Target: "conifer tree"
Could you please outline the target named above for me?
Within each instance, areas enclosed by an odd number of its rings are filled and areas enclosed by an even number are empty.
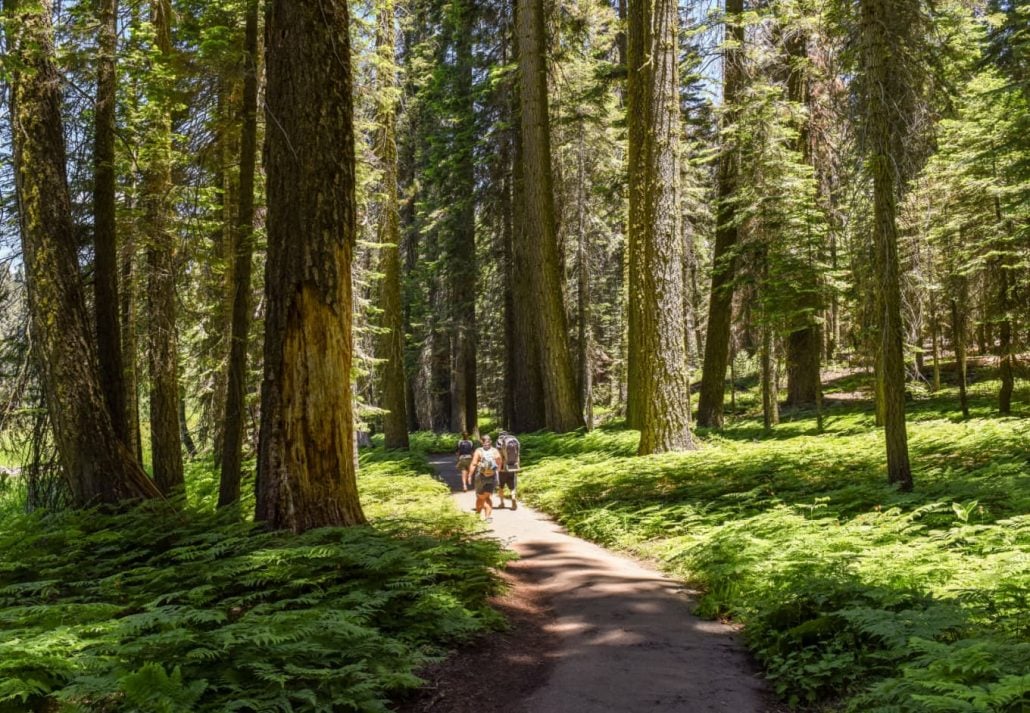
[[[557,237],[551,161],[546,62],[546,36],[543,0],[519,0],[517,8],[517,27],[520,82],[520,109],[523,209],[521,234],[516,234],[516,248],[525,257],[515,262],[528,268],[522,273],[528,287],[527,300],[515,306],[534,324],[536,350],[527,357],[537,361],[542,383],[543,409],[547,427],[557,432],[565,432],[582,427],[584,423],[568,341],[567,319],[564,309]]]
[[[679,115],[677,57],[677,6],[674,0],[631,0],[628,7],[627,56],[628,65],[629,171],[629,315],[635,315],[635,327],[630,330],[629,371],[636,376],[630,388],[635,390],[641,437],[638,452],[642,454],[694,448],[690,427],[690,399],[686,352],[683,269],[685,259],[680,224]]]
[[[407,448],[409,444],[404,361],[404,318],[401,287],[400,226],[399,222],[396,127],[397,85],[394,53],[395,17],[393,0],[381,0],[378,7],[376,41],[378,86],[377,94],[375,150],[381,171],[380,206],[381,216],[378,229],[378,241],[380,245],[382,278],[380,304],[382,311],[381,332],[379,338],[379,356],[383,361],[381,377],[382,389],[382,407],[388,411],[384,416],[384,436],[387,449]]]
[[[160,496],[154,482],[149,479],[117,433],[102,386],[96,349],[77,263],[77,241],[66,174],[65,140],[61,115],[61,82],[54,58],[54,37],[50,1],[4,0],[9,55],[18,60],[11,75],[11,109],[15,178],[23,256],[25,262],[35,355],[40,367],[62,469],[75,505],[82,507]]]
[[[269,125],[278,127],[266,135],[268,261],[266,271],[266,321],[256,519],[270,526],[301,531],[323,526],[360,524],[364,519],[356,488],[351,370],[353,349],[351,264],[356,233],[355,151],[348,5],[344,0],[271,0],[267,14],[266,47],[267,88],[266,111]]]

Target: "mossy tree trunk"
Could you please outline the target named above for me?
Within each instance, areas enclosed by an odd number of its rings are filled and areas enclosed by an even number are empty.
[[[266,273],[266,319],[256,518],[272,527],[300,531],[323,526],[360,524],[364,519],[357,493],[354,454],[354,421],[351,379],[352,351],[352,301],[351,264],[356,233],[355,154],[348,4],[345,0],[271,0],[267,14],[266,47],[268,126],[265,146],[268,206],[268,255]]]
[[[173,50],[171,35],[172,9],[170,0],[151,0],[150,9],[156,48],[156,60],[161,66],[153,68],[148,87],[148,144],[145,149],[142,173],[143,234],[146,246],[148,327],[148,361],[150,381],[150,428],[154,480],[165,495],[184,485],[183,461],[179,418],[180,400],[176,315],[177,309],[176,287],[178,256],[178,237],[173,225],[174,207],[172,173],[172,81],[169,76]]]
[[[397,81],[395,65],[395,16],[393,0],[380,0],[378,7],[376,42],[378,73],[375,144],[374,148],[382,174],[380,190],[380,218],[377,241],[380,245],[380,270],[382,274],[380,304],[382,311],[378,349],[378,355],[381,360],[382,407],[387,411],[383,422],[385,446],[390,449],[407,449],[409,445],[404,356],[405,339],[404,308],[402,298],[398,188],[398,159],[396,137],[397,109]]]
[[[677,60],[677,3],[673,0],[631,0],[628,12],[628,104],[630,167],[629,216],[628,227],[630,315],[636,315],[635,329],[631,331],[628,351],[629,371],[637,375],[629,384],[638,391],[629,395],[638,415],[641,434],[638,452],[643,454],[694,448],[690,427],[690,396],[687,370],[685,292],[683,277],[685,258],[681,226],[679,145],[680,129]]]
[[[117,96],[116,55],[117,49],[117,0],[100,0],[97,4],[98,33],[94,149],[93,225],[94,231],[94,309],[100,372],[104,393],[116,432],[127,445],[131,443],[131,438],[122,350],[119,291],[118,239],[117,230],[115,148],[116,132],[115,115]]]
[[[160,493],[117,433],[105,396],[98,365],[97,351],[78,268],[76,235],[66,174],[65,140],[61,117],[62,79],[54,63],[54,39],[50,1],[34,2],[4,1],[7,20],[7,50],[17,61],[10,75],[15,180],[18,200],[20,233],[28,287],[34,354],[39,366],[63,472],[75,505],[115,504],[125,500],[159,497]]]
[[[908,449],[905,415],[905,375],[900,264],[898,252],[897,204],[901,180],[895,152],[900,146],[903,120],[895,103],[904,92],[894,85],[904,80],[902,47],[890,38],[906,21],[915,0],[860,0],[860,35],[864,80],[867,84],[864,110],[866,125],[867,164],[873,180],[873,243],[875,259],[878,354],[877,373],[880,410],[882,414],[886,444],[888,480],[906,491],[913,485]]]
[[[251,284],[254,242],[255,205],[254,200],[257,153],[258,65],[259,0],[248,0],[245,14],[244,70],[241,113],[242,119],[239,166],[238,227],[234,253],[230,346],[227,370],[219,498],[219,506],[226,506],[238,501],[240,496],[242,446],[246,411],[247,357],[251,316]]]
[[[523,229],[518,238],[524,248],[526,270],[517,277],[528,284],[528,299],[516,305],[517,309],[533,320],[546,427],[557,432],[566,432],[582,427],[584,422],[568,340],[567,318],[563,304],[561,265],[557,241],[550,143],[550,126],[547,95],[546,36],[543,0],[518,0],[516,23],[519,49],[521,150],[523,167],[522,186],[525,205],[520,219]]]
[[[735,220],[735,212],[731,200],[737,189],[738,175],[738,159],[732,141],[722,147],[717,174],[717,187],[716,232],[714,249],[710,298],[698,409],[698,426],[722,427],[726,375],[733,307],[733,284],[735,277],[735,251],[739,232]],[[734,121],[732,112],[745,81],[743,65],[744,31],[740,16],[743,11],[743,0],[727,0],[725,9],[727,17],[727,47],[723,54],[723,103],[729,110],[724,120],[729,123]]]

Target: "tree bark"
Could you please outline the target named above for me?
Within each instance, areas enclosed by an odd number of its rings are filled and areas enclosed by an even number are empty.
[[[789,333],[786,346],[787,382],[787,404],[791,406],[816,405],[821,386],[822,331],[816,318],[822,307],[819,292],[810,286],[798,286],[796,294],[801,314],[801,325]],[[798,137],[798,149],[806,162],[816,168],[813,161],[814,155],[810,145],[809,118],[814,112],[804,68],[808,57],[808,36],[805,30],[798,28],[788,28],[790,35],[787,41],[787,83],[789,100],[808,107],[807,117],[803,118]],[[813,275],[819,274],[813,269]]]
[[[511,300],[506,305],[506,320],[511,330],[509,345],[512,368],[507,377],[512,400],[512,419],[509,425],[515,432],[531,432],[546,428],[546,417],[544,407],[543,382],[534,315],[531,314],[532,288],[528,275],[534,269],[526,234],[526,199],[520,100],[521,90],[517,81],[514,86],[512,111],[517,127],[513,132],[512,203],[511,260],[506,271],[506,298]]]
[[[115,430],[124,443],[129,444],[131,435],[128,419],[119,314],[119,279],[116,206],[115,136],[115,115],[117,95],[116,59],[117,43],[117,0],[99,0],[97,7],[99,21],[95,116],[93,214],[94,224],[94,301],[97,344],[102,385]]]
[[[675,0],[635,0],[629,4],[628,31],[628,104],[630,167],[629,218],[628,227],[630,315],[636,315],[636,328],[630,334],[628,355],[630,372],[637,375],[632,383],[639,392],[629,395],[639,416],[641,435],[638,450],[639,455],[695,448],[690,430],[690,399],[687,369],[685,295],[686,286],[683,281],[684,245],[680,229],[679,160],[680,110],[678,96],[677,47],[677,5]]]
[[[237,239],[234,246],[233,285],[229,360],[227,369],[220,481],[219,506],[224,507],[239,501],[240,495],[242,448],[246,410],[247,359],[251,314],[251,285],[254,242],[254,194],[257,153],[258,55],[259,0],[248,0],[245,13],[244,68],[242,97]]]
[[[302,531],[323,526],[352,525],[364,522],[356,485],[351,369],[352,359],[352,305],[351,260],[356,233],[355,156],[348,6],[346,0],[271,0],[267,16],[266,47],[268,127],[265,147],[268,203],[268,256],[266,272],[266,325],[257,493],[256,519],[274,528]]]
[[[455,78],[454,93],[456,126],[453,131],[453,151],[455,157],[453,204],[451,208],[451,237],[449,267],[453,297],[451,317],[453,366],[451,384],[451,430],[458,433],[472,432],[477,428],[478,410],[476,375],[476,299],[477,287],[475,197],[476,193],[474,145],[475,137],[475,116],[472,41],[474,29],[474,4],[469,0],[462,0],[457,6],[457,23],[455,35]]]
[[[7,27],[7,49],[18,61],[11,70],[11,110],[15,179],[21,240],[27,281],[34,353],[39,366],[63,472],[76,507],[161,496],[116,431],[102,386],[97,353],[77,263],[77,245],[66,173],[65,141],[61,117],[62,79],[54,62],[54,38],[50,0],[34,3],[5,0],[5,15],[14,22]]]
[[[178,254],[176,234],[171,223],[173,214],[172,151],[171,88],[162,68],[151,77],[148,91],[151,115],[148,129],[149,141],[142,173],[143,231],[146,243],[148,327],[148,359],[150,379],[150,427],[154,480],[165,495],[184,485],[182,445],[180,440],[178,358],[176,327],[176,283]],[[150,7],[157,51],[162,64],[170,63],[172,53],[170,0],[151,0]]]
[[[733,288],[736,267],[734,254],[739,232],[735,223],[734,210],[731,200],[737,188],[738,172],[738,160],[734,146],[730,144],[722,147],[717,176],[717,221],[713,260],[710,299],[698,409],[698,426],[718,428],[722,427],[727,363],[732,322]],[[724,120],[730,124],[735,120],[732,112],[744,82],[743,55],[744,30],[739,18],[743,10],[743,0],[726,0],[726,18],[734,24],[727,26],[727,39],[733,43],[723,54],[723,100],[728,112]]]
[[[586,220],[586,192],[584,128],[581,122],[577,154],[578,177],[577,182],[577,354],[580,394],[580,399],[584,406],[585,424],[588,430],[593,429],[593,385],[592,378],[591,345],[590,272],[589,251]]]
[[[888,480],[903,490],[910,490],[913,484],[908,449],[905,415],[905,375],[901,294],[901,271],[898,254],[897,201],[901,179],[896,164],[893,148],[900,145],[903,129],[892,105],[895,95],[891,88],[904,76],[899,67],[905,60],[900,54],[904,49],[890,42],[885,28],[895,28],[902,22],[898,7],[914,0],[860,0],[862,60],[868,94],[865,99],[867,161],[873,180],[873,234],[876,274],[879,280],[877,291],[879,355],[878,374],[886,445]]]
[[[401,277],[399,205],[398,196],[398,159],[396,137],[397,105],[397,82],[395,66],[395,17],[393,0],[380,0],[378,7],[376,47],[379,62],[374,150],[381,167],[381,216],[377,237],[381,256],[380,271],[383,275],[381,286],[382,331],[379,337],[379,358],[383,360],[381,370],[382,406],[386,411],[383,421],[385,447],[389,449],[407,449],[409,445],[404,357],[405,335]]]
[[[557,432],[566,432],[583,427],[584,423],[568,341],[567,320],[563,305],[561,263],[557,242],[551,159],[547,89],[545,24],[543,0],[518,0],[517,20],[519,53],[523,182],[525,210],[522,215],[523,231],[521,237],[528,270],[519,276],[529,284],[529,300],[517,306],[533,320],[541,379],[546,427]]]

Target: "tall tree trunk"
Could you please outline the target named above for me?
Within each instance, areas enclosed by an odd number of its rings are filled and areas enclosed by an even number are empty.
[[[535,266],[531,258],[526,230],[526,196],[522,133],[520,126],[513,133],[512,196],[512,258],[507,271],[506,282],[511,294],[511,303],[506,305],[506,319],[511,329],[510,349],[513,368],[508,375],[512,400],[512,420],[509,425],[515,432],[530,432],[546,428],[546,417],[544,403],[542,368],[537,344],[536,321],[532,312],[532,287],[529,276]],[[520,125],[520,89],[516,82],[512,112]]]
[[[727,363],[732,322],[733,288],[736,267],[734,253],[738,238],[738,228],[735,221],[735,212],[731,200],[737,189],[738,173],[738,157],[734,145],[724,145],[721,150],[717,178],[717,221],[713,260],[711,289],[698,410],[698,426],[718,428],[722,426]],[[732,46],[723,52],[723,102],[728,112],[723,120],[729,123],[735,121],[733,110],[744,82],[743,61],[744,30],[740,16],[743,11],[743,0],[726,0],[727,27],[727,39],[732,41]]]
[[[240,496],[242,446],[246,411],[247,359],[251,314],[251,284],[254,241],[254,198],[257,149],[259,10],[260,0],[248,0],[245,14],[244,69],[242,100],[238,208],[238,226],[234,257],[230,346],[226,385],[219,497],[219,506],[223,507],[239,501]]]
[[[356,232],[355,157],[348,4],[345,0],[272,0],[267,14],[266,47],[268,125],[279,129],[267,132],[268,259],[266,271],[266,318],[256,517],[274,528],[299,531],[326,526],[364,523],[356,485],[351,368],[353,351],[351,261]]]
[[[590,267],[586,217],[586,192],[584,128],[581,122],[579,129],[579,139],[577,151],[577,165],[578,169],[577,186],[577,327],[578,368],[580,391],[580,399],[584,407],[584,416],[587,429],[593,429],[593,393],[591,351]]]
[[[137,242],[134,230],[123,231],[119,247],[120,275],[120,327],[122,360],[124,372],[123,378],[125,386],[128,435],[125,444],[135,456],[138,462],[143,463],[141,426],[140,421],[138,350],[137,329],[137,298],[136,277]],[[132,188],[130,201],[135,199],[135,188]]]
[[[1010,315],[1012,307],[1010,289],[1011,277],[1007,268],[1003,265],[998,271],[999,309],[1001,316],[998,351],[999,359],[999,372],[1001,383],[999,394],[999,412],[1006,415],[1011,413],[1011,401],[1014,389],[1014,363],[1015,359],[1012,332],[1012,320]]]
[[[633,1],[628,8],[628,104],[630,167],[629,216],[628,227],[630,315],[636,315],[636,329],[630,335],[628,355],[630,373],[636,373],[637,394],[629,394],[639,416],[641,435],[638,451],[641,455],[693,448],[689,412],[690,396],[687,376],[685,294],[686,286],[683,281],[684,245],[680,228],[679,163],[680,110],[678,97],[677,44],[677,3],[673,0]]]
[[[964,418],[970,418],[967,389],[967,359],[966,336],[966,320],[965,305],[967,296],[966,281],[964,277],[959,277],[958,295],[950,300],[952,336],[952,345],[955,357],[956,369],[956,376],[958,385],[960,410]]]
[[[787,403],[792,406],[812,405],[816,403],[821,386],[822,333],[816,318],[821,309],[819,292],[811,286],[799,286],[796,293],[797,305],[802,314],[800,326],[789,333],[786,344],[787,384]],[[813,113],[806,70],[808,55],[808,36],[805,30],[797,28],[789,28],[790,34],[786,43],[788,65],[786,69],[789,100],[808,107],[808,117]],[[802,118],[796,147],[809,165],[814,165],[814,155],[810,145],[810,131],[807,118]],[[818,274],[813,268],[813,275]]]
[[[1012,331],[1012,309],[1013,267],[1002,257],[996,262],[997,296],[996,308],[1000,319],[998,354],[999,360],[999,375],[1001,382],[999,393],[999,412],[1006,415],[1011,413],[1011,401],[1014,389],[1014,369],[1015,353]],[[1010,232],[1015,227],[1004,221],[999,197],[996,193],[993,198],[995,217],[999,225]]]
[[[543,0],[518,0],[517,17],[519,53],[523,181],[525,208],[522,218],[524,229],[521,238],[530,269],[521,276],[529,285],[529,302],[517,306],[533,318],[542,381],[546,427],[557,432],[571,431],[584,425],[568,340],[567,320],[563,305],[561,264],[557,242],[551,159],[546,66],[546,38]]]
[[[885,28],[895,28],[902,22],[899,7],[914,0],[860,0],[862,57],[865,80],[869,85],[865,109],[868,166],[873,178],[873,234],[876,274],[879,282],[877,292],[879,355],[879,378],[887,457],[888,481],[910,491],[913,485],[908,449],[905,415],[905,374],[901,304],[901,270],[898,256],[897,199],[900,180],[893,149],[900,145],[901,126],[892,104],[895,95],[891,88],[904,73],[899,71],[904,60],[899,53],[903,50],[889,41]]]
[[[95,320],[101,380],[115,430],[126,445],[130,443],[131,433],[128,418],[119,315],[119,276],[116,215],[115,120],[117,93],[116,59],[117,43],[117,0],[99,0],[97,5],[99,25],[97,63],[97,88],[95,114],[93,218],[94,222],[94,294]]]
[[[931,388],[934,393],[940,391],[941,387],[940,352],[940,326],[935,297],[935,293],[931,290],[930,297],[930,317],[932,352],[932,368],[933,372]]]
[[[40,367],[60,460],[75,505],[81,506],[160,496],[156,488],[116,432],[105,396],[98,367],[98,358],[78,268],[76,237],[66,173],[65,141],[61,117],[62,79],[54,63],[54,39],[50,0],[34,3],[4,0],[5,15],[13,22],[7,26],[7,52],[18,61],[11,70],[11,110],[15,179],[23,259],[26,271],[34,353]]]
[[[457,14],[455,72],[456,125],[454,130],[455,180],[451,223],[452,227],[449,266],[453,298],[451,315],[453,374],[451,381],[451,430],[458,433],[475,431],[478,407],[476,380],[476,300],[477,284],[475,216],[475,163],[474,152],[475,118],[472,41],[474,29],[474,4],[469,0],[461,0]]]
[[[760,351],[763,418],[764,430],[769,431],[779,422],[778,399],[777,359],[775,351],[775,341],[772,328],[763,321],[762,329],[762,343]]]
[[[381,214],[377,241],[380,245],[381,257],[380,271],[383,275],[381,286],[382,332],[379,338],[379,358],[383,360],[381,370],[382,395],[381,404],[386,411],[383,422],[385,447],[389,449],[407,449],[409,445],[404,359],[405,335],[401,277],[399,206],[398,199],[398,160],[396,138],[397,104],[396,96],[397,82],[395,66],[395,20],[393,0],[380,0],[378,7],[376,42],[379,84],[377,90],[375,153],[381,165]]]
[[[171,223],[173,212],[171,99],[169,81],[163,73],[171,69],[163,67],[153,72],[148,93],[152,111],[142,185],[143,219],[147,261],[148,353],[150,383],[150,420],[153,474],[158,486],[165,495],[184,484],[182,449],[179,424],[179,391],[176,319],[177,236]],[[150,0],[151,19],[160,63],[167,65],[172,56],[170,0]]]

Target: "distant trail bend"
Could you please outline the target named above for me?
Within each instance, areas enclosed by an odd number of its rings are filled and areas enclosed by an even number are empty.
[[[517,510],[495,509],[492,526],[493,534],[521,557],[508,570],[516,590],[530,588],[546,599],[553,616],[540,624],[556,641],[548,669],[519,700],[502,699],[501,710],[524,713],[670,712],[695,713],[745,713],[771,710],[769,696],[735,630],[730,626],[700,619],[692,614],[692,595],[679,583],[635,560],[620,556],[569,534],[543,514],[521,504]],[[474,507],[474,494],[462,492],[452,456],[435,456],[430,459],[440,479],[451,487],[460,508],[468,511]],[[505,685],[504,651],[495,665],[485,671],[483,684],[488,688]],[[433,711],[449,709],[445,706],[434,706]],[[463,692],[462,698],[476,698]]]

